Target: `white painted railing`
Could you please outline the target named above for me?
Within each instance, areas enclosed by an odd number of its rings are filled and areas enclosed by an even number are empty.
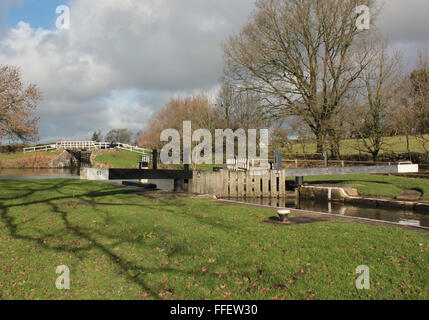
[[[31,152],[45,152],[49,151],[56,150],[56,145],[46,145],[42,146],[39,146],[26,148],[24,149],[24,153]]]
[[[233,171],[246,171],[258,169],[269,169],[269,162],[267,158],[267,160],[261,159],[252,159],[240,158],[238,159],[227,159],[227,166],[228,170]]]
[[[151,152],[151,150],[146,149],[135,146],[130,145],[128,144],[118,143],[117,146],[118,149],[120,149],[132,152],[143,154],[150,154]]]
[[[108,142],[81,141],[61,141],[54,144],[24,148],[24,153],[31,152],[37,152],[50,151],[60,149],[74,150],[85,149],[107,149],[111,148],[112,144]],[[119,143],[114,144],[114,148],[120,149],[145,155],[150,155],[152,151],[150,150],[127,144]]]

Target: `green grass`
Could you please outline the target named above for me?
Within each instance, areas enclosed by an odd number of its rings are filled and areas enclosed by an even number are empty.
[[[44,167],[48,166],[50,161],[58,156],[61,153],[51,151],[49,152],[25,153],[21,152],[13,153],[0,153],[0,168],[5,169],[29,168],[36,167]]]
[[[350,223],[319,223],[288,227],[281,227],[263,222],[276,214],[271,210],[248,207],[236,207],[222,206],[207,200],[175,200],[151,199],[125,193],[110,184],[73,180],[0,181],[0,294],[2,299],[357,299],[429,299],[429,292],[427,279],[429,234],[413,232],[394,227],[381,227]],[[356,266],[367,265],[371,271],[371,290],[361,292],[355,288]],[[68,292],[55,289],[56,268],[59,264],[70,267],[71,288]],[[79,205],[79,201],[122,204],[127,206]]]
[[[131,152],[123,150],[112,152],[107,152],[103,154],[96,157],[96,162],[108,167],[117,168],[137,168],[139,163],[142,158],[141,154]]]
[[[122,150],[118,151],[112,152],[107,152],[96,157],[96,163],[109,167],[114,168],[137,168],[138,164],[141,160],[141,156],[140,154]],[[226,165],[217,165],[213,164],[209,165],[204,164],[196,166],[196,170],[207,171],[213,171],[213,167],[226,167]],[[167,169],[173,169],[180,170],[185,167],[182,165],[169,165]],[[194,169],[194,166],[191,166],[191,169]]]
[[[410,178],[386,175],[387,176],[377,175],[340,175],[338,176],[305,177],[305,182],[312,184],[326,184],[333,185],[338,184],[342,185],[345,184],[354,186],[363,194],[368,195],[392,197],[393,198],[401,194],[404,189],[413,189],[423,193],[422,200],[429,200],[429,180],[427,179]]]
[[[398,136],[394,137],[387,137],[383,139],[385,144],[382,151],[379,153],[382,154],[387,152],[402,153],[407,153],[406,137],[402,136]],[[352,139],[342,140],[340,146],[340,151],[342,155],[350,155],[359,154],[358,141]],[[294,144],[291,152],[294,153],[316,153],[316,143],[310,143],[305,146],[304,152],[301,144]],[[425,153],[425,151],[421,144],[417,140],[415,137],[410,137],[410,148],[411,152]],[[362,143],[361,146],[362,149]]]
[[[35,155],[40,156],[48,156],[53,157],[59,155],[59,153],[50,151],[51,152],[47,152],[27,153],[20,152],[14,153],[0,153],[0,161],[3,160],[19,160],[23,159],[30,158],[34,157]]]

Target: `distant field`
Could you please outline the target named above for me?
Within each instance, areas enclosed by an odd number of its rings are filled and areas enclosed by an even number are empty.
[[[136,153],[131,152],[122,150],[117,150],[119,151],[105,153],[96,157],[96,164],[111,168],[137,168],[138,164],[141,160],[141,155]],[[213,167],[226,167],[226,165],[207,165],[199,165],[195,167],[191,165],[191,170],[195,169],[203,171],[213,171]],[[174,165],[164,166],[160,164],[159,167],[160,169],[164,168],[171,169],[181,170],[185,167],[182,165]]]
[[[398,153],[404,153],[408,152],[407,150],[406,137],[400,136],[395,137],[390,137],[384,138],[385,146],[381,153],[391,152]],[[340,150],[342,155],[348,155],[359,154],[358,141],[351,139],[341,141]],[[293,145],[292,152],[295,153],[315,153],[317,149],[315,143],[309,143],[304,148],[299,144]],[[410,148],[411,152],[425,153],[425,151],[419,142],[413,137],[410,137]]]
[[[19,152],[15,153],[0,153],[0,160],[15,160],[24,159],[33,158],[37,155],[42,156],[47,156],[54,157],[59,155],[59,153],[58,152],[50,151],[52,152],[48,152],[28,153]]]
[[[105,153],[96,157],[96,164],[100,164],[107,167],[114,168],[137,168],[138,164],[141,160],[142,156],[140,154],[122,150],[117,150],[119,151],[109,152]]]

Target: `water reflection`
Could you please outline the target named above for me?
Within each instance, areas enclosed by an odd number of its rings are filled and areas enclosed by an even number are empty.
[[[229,199],[242,202],[268,206],[275,207],[297,209],[327,213],[338,215],[363,218],[397,223],[403,225],[426,227],[429,227],[429,214],[419,214],[412,212],[398,209],[376,208],[370,208],[334,202],[324,201],[301,200],[294,197],[295,198],[275,199],[268,198],[264,199]]]
[[[9,180],[32,179],[79,179],[79,168],[70,168],[68,169],[0,169],[0,180]]]

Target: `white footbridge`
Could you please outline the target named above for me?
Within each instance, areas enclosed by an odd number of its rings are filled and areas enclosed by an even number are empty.
[[[50,144],[25,148],[23,153],[39,152],[43,152],[57,150],[85,150],[108,149],[119,149],[141,154],[144,155],[150,155],[152,152],[152,150],[142,148],[128,144],[120,143],[99,142],[89,141],[61,141],[54,144]]]

